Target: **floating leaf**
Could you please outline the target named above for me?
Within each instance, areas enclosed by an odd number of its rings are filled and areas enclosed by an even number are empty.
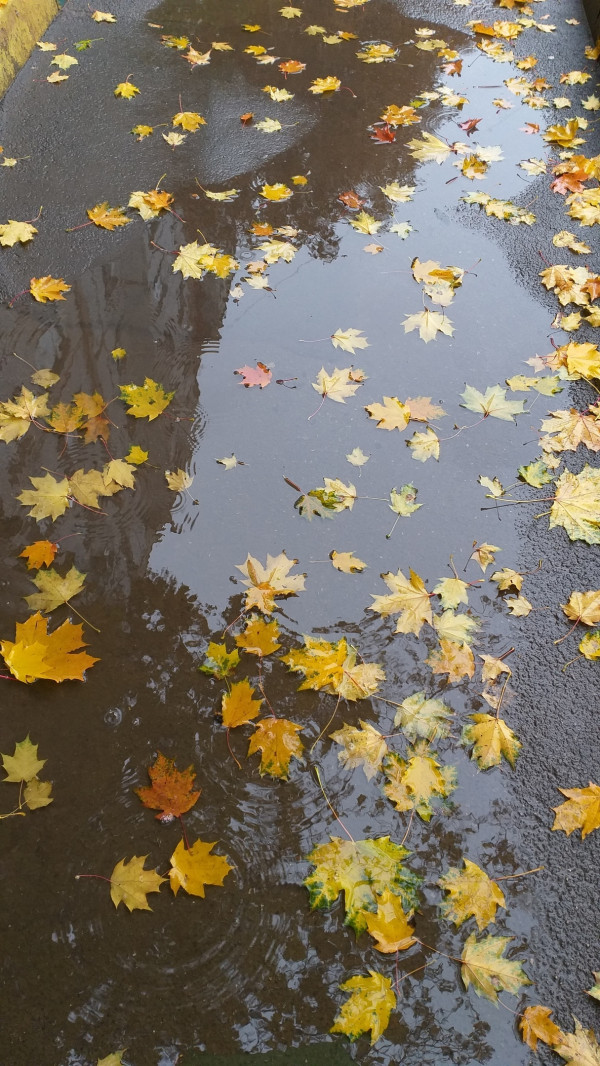
[[[258,722],[254,733],[250,740],[248,751],[248,757],[260,750],[261,758],[259,770],[261,776],[267,774],[285,780],[289,775],[289,766],[292,756],[299,760],[302,756],[303,746],[297,734],[302,730],[302,726],[283,718],[268,718]]]
[[[217,841],[209,843],[197,839],[189,849],[182,839],[171,856],[171,868],[169,872],[170,886],[175,896],[182,887],[188,894],[205,898],[205,885],[222,886],[226,876],[233,868],[223,856],[210,854]]]
[[[243,680],[233,683],[229,692],[225,693],[222,698],[222,711],[223,723],[226,728],[234,728],[247,723],[258,717],[263,699],[252,700],[255,690],[245,678]]]
[[[330,558],[335,568],[345,573],[355,573],[360,572],[365,569],[367,565],[350,552],[338,552],[334,550],[330,553]]]
[[[22,623],[16,623],[16,642],[4,641],[0,642],[0,650],[10,671],[17,680],[27,683],[40,679],[48,679],[58,682],[69,679],[83,680],[84,671],[99,660],[80,650],[84,646],[82,625],[73,625],[70,621],[66,621],[50,634],[47,630],[48,621],[38,612]]]
[[[411,568],[408,580],[400,569],[395,576],[392,572],[382,575],[391,593],[373,597],[375,602],[369,608],[385,617],[396,613],[400,613],[395,632],[406,633],[414,633],[417,637],[424,623],[432,624],[432,615],[430,597],[421,578]]]
[[[428,749],[424,741],[418,741],[414,748],[409,748],[406,761],[395,753],[389,753],[383,761],[382,767],[387,781],[383,787],[384,793],[399,812],[414,811],[425,821],[429,822],[435,811],[433,804],[437,799],[446,799],[456,787],[456,772],[454,767],[442,767],[437,760],[436,753]]]
[[[255,607],[267,614],[271,614],[276,608],[275,597],[288,597],[296,594],[304,589],[305,574],[290,575],[289,571],[298,561],[287,558],[285,551],[276,556],[267,555],[266,565],[263,567],[258,560],[249,555],[245,563],[235,567],[248,579],[242,582],[247,588],[245,606],[247,610]]]
[[[442,916],[459,927],[471,917],[475,918],[480,933],[489,924],[494,923],[497,907],[505,907],[506,903],[504,895],[496,883],[477,865],[468,859],[463,857],[463,870],[453,867],[440,878],[439,884],[448,895],[443,901],[440,908]]]
[[[220,644],[211,641],[208,646],[204,662],[199,668],[200,671],[211,675],[220,679],[227,677],[237,666],[239,662],[239,654],[236,649],[228,651],[224,643]]]
[[[461,958],[462,964],[461,974],[466,989],[472,985],[476,993],[496,1003],[499,991],[506,991],[516,995],[522,986],[531,984],[518,961],[511,961],[502,957],[504,950],[511,941],[512,937],[501,937],[487,936],[478,942],[474,933],[465,942]]]
[[[477,762],[480,769],[484,770],[501,763],[502,756],[506,759],[513,769],[521,748],[521,743],[503,719],[494,717],[488,714],[473,714],[469,716],[474,724],[463,727],[462,742],[465,746],[473,747],[472,756]]]
[[[151,786],[134,789],[145,807],[160,811],[155,817],[161,821],[168,821],[189,811],[197,802],[201,790],[193,791],[193,783],[196,776],[192,764],[184,771],[177,770],[173,759],[168,758],[159,752],[154,763],[148,770]]]
[[[149,378],[145,378],[144,384],[139,386],[133,384],[120,386],[121,398],[128,406],[128,414],[138,418],[147,417],[150,422],[158,417],[170,403],[174,395],[174,392],[167,393],[162,386]]]
[[[306,678],[299,687],[299,691],[309,689],[331,693],[342,697],[350,701],[367,698],[377,691],[379,681],[384,680],[386,676],[378,663],[356,663],[357,651],[343,638],[336,642],[332,642],[304,635],[304,649],[297,649],[282,657],[282,661],[293,671],[303,673]]]
[[[154,870],[145,870],[144,866],[147,856],[133,856],[130,861],[122,860],[115,866],[110,879],[111,885],[110,894],[116,909],[122,901],[131,913],[134,909],[151,910],[146,898],[150,892],[159,892],[161,884],[167,879],[162,877]]]
[[[364,1033],[371,1032],[371,1046],[375,1043],[383,1033],[388,1025],[390,1013],[396,1007],[396,997],[392,989],[392,980],[373,970],[369,970],[369,976],[354,976],[340,986],[340,990],[351,993],[349,998],[340,1010],[330,1031],[345,1034],[352,1042]]]
[[[361,766],[368,780],[372,779],[380,770],[382,761],[388,750],[385,740],[381,734],[368,723],[360,721],[359,728],[345,724],[340,730],[330,734],[330,738],[343,747],[338,756],[340,762],[349,769]]]

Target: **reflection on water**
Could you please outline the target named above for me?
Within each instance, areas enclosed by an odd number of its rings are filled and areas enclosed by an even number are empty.
[[[378,573],[414,567],[431,586],[448,570],[451,552],[463,567],[474,539],[502,543],[504,565],[515,564],[518,541],[511,519],[478,510],[485,498],[475,479],[481,473],[510,482],[532,430],[488,424],[449,442],[440,463],[415,464],[399,435],[376,432],[362,408],[386,395],[430,395],[448,411],[446,436],[465,418],[457,402],[467,374],[478,388],[513,372],[521,356],[525,315],[532,344],[545,348],[546,314],[519,288],[500,249],[455,208],[459,197],[435,168],[420,168],[397,146],[371,144],[365,129],[393,99],[400,104],[438,83],[433,53],[406,48],[399,62],[373,70],[354,61],[354,45],[335,55],[294,27],[283,27],[265,0],[258,0],[251,12],[273,35],[276,50],[304,55],[316,77],[334,69],[352,92],[317,101],[299,92],[286,113],[290,127],[278,141],[238,127],[238,114],[249,109],[268,114],[260,89],[273,69],[214,64],[191,82],[180,56],[160,50],[161,77],[148,94],[156,110],[163,95],[181,92],[209,118],[199,158],[170,154],[166,182],[186,223],[168,215],[148,228],[137,224],[92,247],[88,230],[57,242],[51,269],[72,279],[65,305],[1,310],[4,391],[12,395],[26,378],[12,351],[61,375],[52,400],[68,402],[76,390],[116,397],[119,385],[151,377],[176,394],[167,415],[150,424],[115,413],[108,447],[119,458],[133,442],[150,452],[135,489],[108,502],[105,517],[74,507],[40,533],[15,500],[30,475],[103,465],[103,446],[31,431],[9,454],[2,476],[7,541],[4,633],[11,632],[15,602],[32,591],[18,552],[37,535],[65,540],[59,558],[89,575],[79,609],[102,631],[89,639],[100,660],[83,685],[12,687],[2,734],[6,746],[28,731],[39,745],[55,784],[56,803],[40,816],[3,822],[4,985],[12,1047],[23,1047],[22,1062],[79,1065],[125,1045],[135,1066],[171,1066],[183,1048],[255,1052],[325,1040],[340,1003],[339,983],[369,967],[392,973],[395,967],[343,926],[341,906],[310,913],[303,884],[308,851],[338,830],[312,772],[318,766],[331,803],[353,835],[404,837],[408,822],[383,799],[378,781],[342,769],[328,734],[345,720],[370,722],[386,735],[394,732],[394,707],[376,700],[336,711],[334,698],[302,692],[282,664],[265,665],[265,684],[278,713],[303,724],[307,755],[286,784],[258,777],[256,759],[246,759],[247,733],[230,737],[241,771],[230,756],[218,713],[224,685],[197,671],[207,644],[240,616],[242,587],[235,568],[247,556],[286,551],[307,574],[307,591],[284,605],[284,649],[297,646],[300,633],[349,638],[366,661],[382,662],[388,678],[382,694],[397,703],[418,688],[441,694],[460,719],[482,706],[474,684],[438,685],[423,661],[434,641],[395,637],[392,624],[365,610],[382,585]],[[362,1038],[350,1054],[374,1066],[526,1062],[510,1014],[464,993],[456,962],[414,946],[400,960],[401,983],[401,1001],[384,1036],[372,1049]],[[459,785],[448,812],[409,827],[410,866],[425,879],[417,934],[450,956],[459,952],[462,938],[439,922],[437,877],[465,854],[498,877],[520,868],[520,832],[506,795],[503,772],[480,773],[458,745],[458,729],[437,747],[443,760],[457,765]],[[153,915],[114,911],[104,882],[74,880],[82,871],[107,876],[121,856],[144,855],[163,873],[179,838],[177,826],[159,824],[134,795],[157,751],[196,767],[203,797],[186,818],[187,834],[218,842],[234,868],[223,889],[208,890],[205,901],[163,892],[152,900]],[[244,263],[257,255],[247,227],[256,218],[299,230],[297,257],[270,270],[274,294],[251,290],[235,305],[225,281],[184,282],[150,240],[169,250],[194,237],[196,229]],[[400,330],[401,314],[418,310],[421,297],[408,268],[415,254],[472,269],[451,313],[457,333],[428,347]],[[414,203],[397,205],[396,217],[414,225],[406,243],[385,232],[385,253],[373,259],[362,251],[368,238],[351,230],[337,196],[348,187],[368,197],[378,219],[390,214],[377,187],[393,180],[418,185]],[[358,402],[326,405],[313,420],[315,375],[346,357],[328,344],[335,328],[363,329],[371,344],[357,359],[369,375]],[[248,5],[167,1],[147,15],[167,32],[187,31],[192,17],[240,50],[248,41],[239,29]],[[284,476],[311,490],[325,475],[356,483],[361,500],[331,522],[303,522]],[[410,40],[413,30],[392,4],[373,6],[342,17],[362,39]],[[522,879],[507,890],[508,908],[493,931],[512,936],[519,959],[530,931],[531,884]],[[501,600],[473,588],[474,611],[483,621],[480,649],[501,654],[511,641]],[[157,181],[164,165],[128,141],[121,162],[127,178],[113,198]],[[389,538],[389,490],[414,478],[424,507]],[[259,360],[273,365],[274,377],[295,379],[294,388],[243,389],[233,370]],[[260,185],[299,173],[310,176],[289,203],[266,205],[256,197]],[[500,292],[511,307],[501,352],[489,348],[489,317]],[[200,184],[236,184],[243,192],[227,209],[197,198]],[[354,577],[333,571],[328,554],[352,549],[369,567]],[[422,112],[421,129],[455,129],[456,113],[437,104]],[[190,491],[173,499],[163,473],[180,467],[194,476]],[[15,263],[15,280],[38,273],[35,256],[49,250],[41,241]],[[157,31],[140,26],[140,55],[155,57]],[[64,173],[59,159],[57,175],[40,177],[49,205]],[[359,473],[344,458],[358,444],[371,458]],[[214,461],[234,452],[246,464],[227,472]],[[514,146],[498,179],[510,195]],[[322,3],[304,2],[305,19],[323,20]],[[449,45],[464,46],[464,35],[444,28]],[[91,206],[96,188],[91,178],[81,204]],[[128,350],[122,364],[109,358],[116,346]]]

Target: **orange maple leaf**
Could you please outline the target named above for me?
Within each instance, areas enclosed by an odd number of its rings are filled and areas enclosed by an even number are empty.
[[[193,791],[193,782],[196,775],[192,765],[184,771],[178,771],[175,766],[175,761],[166,757],[159,752],[154,765],[147,769],[152,785],[134,790],[146,807],[150,809],[158,809],[160,813],[155,817],[162,821],[168,821],[190,810],[197,803],[201,790]]]
[[[58,544],[45,540],[39,540],[25,547],[18,557],[24,557],[27,561],[27,566],[28,570],[35,569],[40,569],[42,566],[47,567],[51,565],[58,549]]]
[[[84,671],[99,660],[80,650],[85,645],[83,641],[83,626],[66,621],[50,634],[47,630],[48,622],[38,611],[23,623],[16,623],[16,642],[4,641],[0,642],[0,650],[10,671],[17,680],[27,683],[40,679],[48,679],[58,682],[70,679],[83,680]]]

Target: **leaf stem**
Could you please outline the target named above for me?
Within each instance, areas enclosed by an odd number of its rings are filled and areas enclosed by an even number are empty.
[[[313,769],[319,786],[326,802],[332,813],[352,843],[356,843],[352,835],[342,821],[333,807],[326,793],[321,780],[320,772],[318,766],[314,766]]]

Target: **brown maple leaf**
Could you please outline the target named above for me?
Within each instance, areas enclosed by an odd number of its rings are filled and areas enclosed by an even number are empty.
[[[360,197],[353,191],[347,191],[339,194],[338,199],[347,207],[354,210],[357,210],[363,206],[366,201]]]
[[[242,384],[247,388],[254,386],[265,387],[270,383],[272,375],[267,366],[261,362],[257,362],[256,367],[246,365],[235,370],[234,373],[242,376]]]
[[[147,771],[152,783],[151,787],[139,788],[134,790],[146,808],[157,809],[161,812],[155,816],[162,821],[169,821],[190,810],[197,802],[201,790],[193,791],[193,782],[196,775],[191,765],[184,771],[178,771],[175,766],[175,761],[166,757],[159,752],[155,762]]]

